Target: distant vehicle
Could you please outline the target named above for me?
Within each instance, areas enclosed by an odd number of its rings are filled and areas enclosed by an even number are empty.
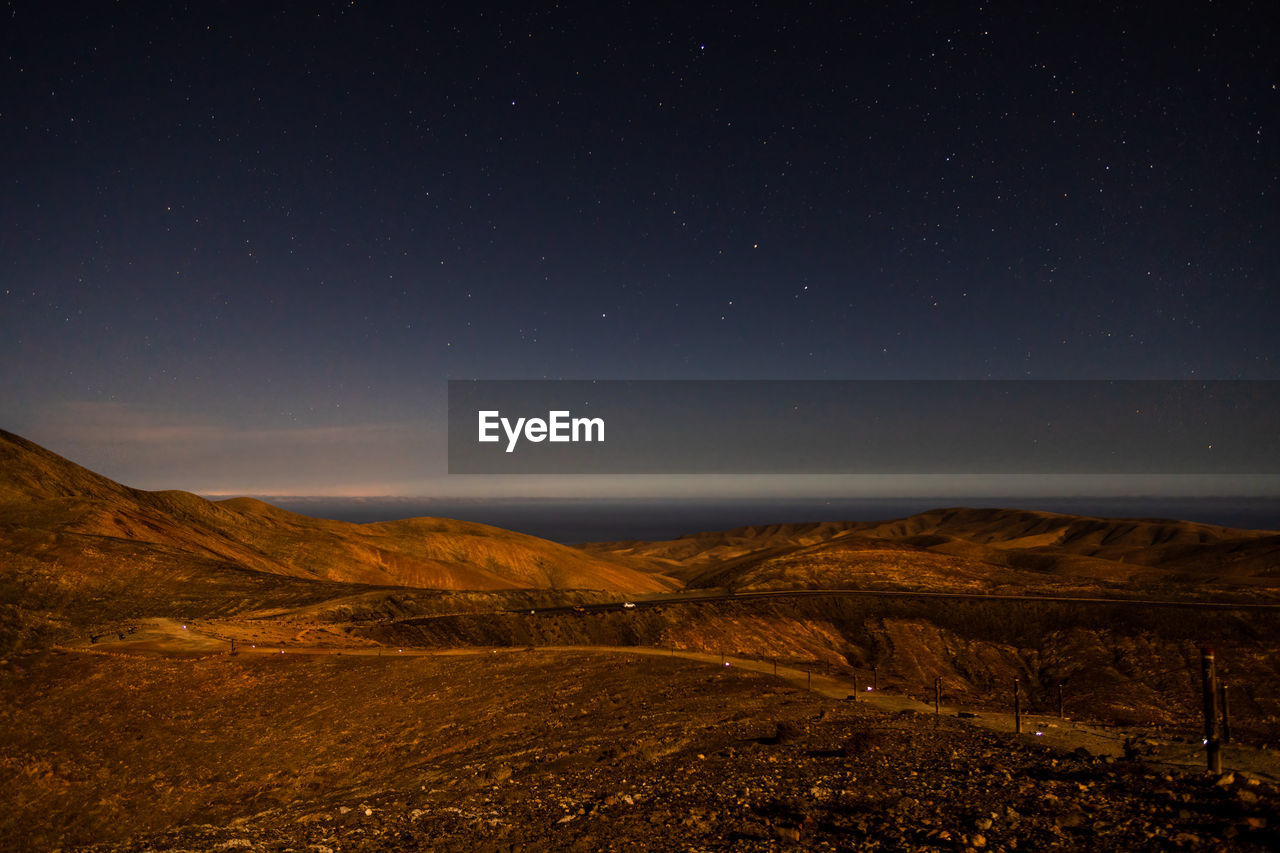
[[[635,603],[629,601],[624,603],[624,608],[628,609],[632,609],[636,607]]]

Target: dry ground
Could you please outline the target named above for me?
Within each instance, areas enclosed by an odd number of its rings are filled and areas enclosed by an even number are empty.
[[[0,708],[0,844],[12,850],[72,849],[97,842],[116,850],[600,849],[668,850],[882,847],[886,849],[1138,849],[1150,847],[1269,849],[1280,843],[1275,823],[1280,794],[1273,783],[1236,775],[1229,779],[1055,752],[1033,743],[910,712],[894,714],[804,691],[770,675],[646,655],[518,651],[454,656],[255,655],[164,658],[82,653],[28,655],[5,662],[0,682],[7,698]]]

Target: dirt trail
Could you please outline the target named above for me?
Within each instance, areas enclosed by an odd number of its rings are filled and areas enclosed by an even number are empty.
[[[200,625],[169,619],[150,619],[123,639],[72,646],[67,650],[132,654],[205,655],[229,652],[234,637],[236,653],[268,655],[461,656],[516,653],[524,650],[517,647],[425,649],[386,647],[367,641],[359,646],[340,633],[310,625],[219,623]],[[620,654],[676,657],[712,666],[724,666],[770,675],[832,699],[863,702],[879,710],[934,716],[934,706],[898,693],[862,687],[855,696],[851,682],[844,679],[765,661],[691,651],[635,646],[537,646],[539,652]],[[1129,733],[1119,728],[1106,728],[1040,714],[1023,714],[1021,737],[1067,752],[1082,748],[1097,756],[1121,757]],[[1223,769],[1280,782],[1280,756],[1268,751],[1226,744],[1222,748]],[[1144,762],[1187,770],[1205,767],[1201,744],[1154,741]],[[942,703],[937,713],[952,718],[964,713],[964,721],[993,732],[1015,735],[1014,714]]]

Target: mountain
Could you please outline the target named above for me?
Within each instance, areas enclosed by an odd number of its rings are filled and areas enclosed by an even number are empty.
[[[658,573],[642,571],[604,555],[592,555],[542,539],[478,524],[429,517],[362,525],[306,517],[246,497],[214,502],[183,491],[141,491],[114,482],[18,436],[0,430],[0,553],[5,559],[0,586],[4,601],[53,611],[107,606],[116,613],[179,612],[234,612],[240,609],[305,603],[344,594],[368,585],[456,590],[543,589],[581,588],[634,593],[662,591],[678,585]]]
[[[597,543],[582,546],[592,553],[616,557],[651,571],[663,571],[693,587],[729,587],[741,589],[890,586],[993,592],[1030,590],[1080,592],[1119,589],[1150,591],[1163,588],[1258,590],[1280,587],[1280,532],[1237,529],[1169,519],[1113,519],[1008,509],[948,508],[883,522],[835,522],[757,527],[693,534],[669,541]]]
[[[940,509],[890,521],[772,525],[696,534],[660,542],[595,543],[575,548],[485,525],[432,517],[357,525],[303,516],[246,497],[213,502],[183,491],[144,491],[124,486],[11,433],[0,431],[0,631],[12,633],[40,613],[77,623],[146,616],[227,616],[252,612],[290,612],[336,599],[357,600],[375,590],[537,590],[593,590],[630,595],[679,589],[892,588],[943,591],[1149,595],[1255,595],[1274,598],[1280,593],[1280,534],[1163,519],[1113,519],[1007,509]]]

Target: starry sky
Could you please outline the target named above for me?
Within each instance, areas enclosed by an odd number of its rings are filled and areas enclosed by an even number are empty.
[[[0,424],[129,485],[225,495],[682,494],[695,487],[679,477],[557,481],[445,476],[447,379],[1280,379],[1280,172],[1278,74],[1263,3],[1102,4],[853,3],[270,4],[6,3],[0,104]],[[854,488],[848,482],[762,479],[749,488],[797,493]],[[731,477],[696,488],[742,490]]]

